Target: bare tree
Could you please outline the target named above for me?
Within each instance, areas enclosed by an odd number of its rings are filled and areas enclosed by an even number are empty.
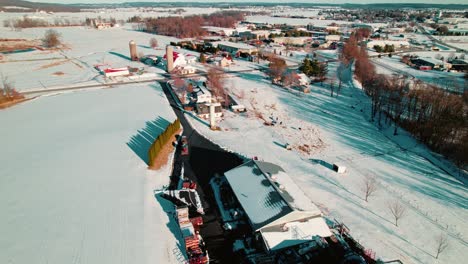
[[[448,240],[448,236],[442,233],[436,238],[437,252],[435,258],[438,259],[439,255],[448,248],[449,245]]]
[[[268,73],[272,80],[272,83],[275,83],[279,81],[282,77],[286,71],[287,66],[285,60],[273,55],[274,56],[270,56],[270,60],[269,69]]]
[[[288,87],[296,85],[296,74],[294,72],[291,72],[283,74],[282,78],[281,78],[283,86],[286,87]]]
[[[2,72],[0,72],[0,103],[2,103],[6,101],[10,101],[24,98],[24,95],[23,95],[16,91],[14,87],[12,82],[9,80],[8,76],[4,76]]]
[[[226,97],[225,96],[225,78],[223,69],[219,67],[209,67],[208,71],[207,72],[207,84],[211,91],[213,95],[213,99],[220,100],[221,100]]]
[[[171,79],[173,80],[172,87],[179,98],[182,104],[186,104],[187,90],[187,86],[185,81],[177,75],[176,74],[172,74]]]
[[[150,47],[154,49],[158,47],[158,43],[157,39],[153,37],[154,38],[151,38],[149,43],[150,45]]]
[[[394,217],[395,221],[395,226],[398,226],[398,221],[404,216],[406,211],[406,207],[403,206],[399,200],[395,200],[387,204],[390,211]]]
[[[368,202],[368,198],[374,194],[378,189],[376,178],[374,175],[368,175],[370,174],[366,175],[365,176],[362,187],[362,191],[364,192],[365,200],[367,202]]]
[[[62,35],[56,31],[52,29],[50,29],[46,31],[43,39],[42,39],[44,47],[51,48],[59,46],[61,43],[60,36]]]
[[[0,87],[2,90],[0,91],[1,95],[3,95],[8,98],[11,97],[11,94],[13,90],[13,86],[8,77],[9,76],[4,76],[3,73],[0,73],[1,84],[0,82],[1,87]]]

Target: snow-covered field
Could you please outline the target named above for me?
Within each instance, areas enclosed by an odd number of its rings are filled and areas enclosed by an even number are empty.
[[[0,263],[177,263],[175,255],[179,248],[175,223],[164,211],[171,207],[169,203],[154,199],[153,190],[167,183],[170,166],[155,172],[148,171],[144,162],[146,151],[162,125],[176,119],[159,85],[134,84],[111,89],[94,90],[46,96],[0,111],[0,147],[0,204],[4,214],[0,222]],[[446,174],[427,160],[432,154],[401,131],[398,137],[391,136],[391,129],[381,131],[368,121],[369,102],[359,89],[345,86],[338,97],[331,98],[327,82],[324,87],[314,86],[309,95],[272,86],[261,72],[232,73],[227,83],[229,89],[250,111],[245,114],[226,113],[226,117],[220,124],[224,132],[213,132],[193,118],[192,122],[199,131],[219,144],[249,157],[256,156],[282,166],[309,197],[331,218],[337,218],[350,227],[353,235],[385,260],[400,259],[405,263],[462,263],[468,256],[467,199],[466,184]],[[135,40],[139,51],[145,54],[163,55],[164,49],[154,50],[148,47],[149,39],[155,36],[161,48],[178,39],[133,31],[130,25],[126,27],[98,30],[82,27],[56,28],[68,48],[52,52],[38,51],[5,55],[0,64],[0,71],[21,91],[79,84],[97,84],[106,82],[92,65],[106,63],[113,67],[133,66],[160,76],[163,70],[128,60],[128,41]],[[440,78],[461,80],[461,75],[437,72],[423,72],[407,68],[395,57],[379,59],[383,65],[405,71],[424,80]],[[135,10],[122,12],[109,10],[102,13],[76,13],[38,14],[52,20],[56,17],[79,19],[96,16],[124,19],[139,13]],[[40,39],[47,28],[25,29],[19,32],[0,26],[2,38]],[[311,22],[317,25],[327,25],[335,21],[254,16],[249,21],[284,23],[305,25]],[[377,176],[379,192],[366,204],[360,187],[366,173]],[[396,228],[386,204],[393,199],[401,200],[407,208],[407,214]],[[450,248],[435,261],[435,237],[442,233],[449,235]],[[236,59],[228,70],[252,70],[259,65]],[[346,174],[339,176],[328,168],[335,161],[349,167]],[[336,51],[317,51],[320,60],[336,58]],[[303,60],[305,53],[296,51],[287,63],[296,63]],[[330,63],[328,77],[336,77],[337,63]],[[0,13],[0,20],[22,14]],[[262,123],[273,119],[280,125],[268,127]],[[216,8],[206,8],[203,13],[216,12]],[[286,143],[293,146],[292,152],[283,148]],[[203,11],[188,8],[187,14]],[[148,130],[154,130],[148,140]]]
[[[435,38],[439,39],[439,40],[454,46],[463,49],[468,49],[468,36],[438,36]]]
[[[0,263],[179,263],[172,252],[179,249],[175,234],[176,222],[162,210],[172,207],[170,202],[157,201],[152,191],[167,183],[171,168],[167,166],[159,171],[148,171],[145,163],[140,157],[144,157],[149,146],[165,124],[173,121],[175,117],[159,85],[144,85],[140,84],[110,89],[93,90],[41,97],[5,110],[0,111],[0,122],[2,126],[0,133],[0,206],[2,213],[0,220]]]
[[[128,66],[142,68],[147,72],[159,75],[165,71],[154,67],[150,67],[138,62],[129,61],[129,41],[134,40],[137,44],[138,53],[158,55],[164,54],[164,49],[160,48],[155,50],[148,47],[150,38],[155,37],[158,41],[160,47],[165,47],[170,41],[178,40],[170,37],[149,34],[131,30],[130,27],[115,28],[100,30],[84,27],[72,27],[56,28],[55,30],[60,33],[63,41],[68,47],[60,51],[41,51],[37,50],[30,52],[3,55],[4,59],[0,61],[0,71],[12,82],[17,90],[22,91],[70,85],[87,84],[98,84],[107,82],[93,66],[99,64],[107,64],[111,67],[123,67]],[[11,30],[4,27],[0,27],[1,38],[12,38],[41,39],[48,28],[37,28],[25,29],[20,32]]]
[[[179,16],[184,16],[200,14],[209,14],[221,11],[221,9],[213,7],[207,8],[187,7],[183,9],[186,11],[179,14],[175,13],[176,8],[150,8],[146,9],[136,8],[120,8],[96,9],[93,11],[85,10],[85,11],[76,13],[64,12],[53,13],[37,12],[12,13],[6,12],[0,14],[2,21],[5,19],[15,19],[27,16],[32,18],[45,20],[49,22],[53,22],[57,19],[66,19],[71,22],[78,23],[85,21],[86,18],[96,18],[100,17],[103,19],[115,18],[117,20],[126,20],[134,16],[147,17],[156,17]]]
[[[406,263],[462,263],[468,256],[467,207],[468,203],[466,185],[433,165],[425,157],[431,157],[430,152],[401,131],[398,137],[391,136],[392,128],[381,131],[368,121],[369,101],[358,88],[344,87],[338,97],[331,97],[328,87],[313,86],[311,94],[304,95],[273,86],[257,72],[232,77],[231,90],[249,110],[248,114],[239,115],[231,113],[220,124],[222,132],[212,131],[194,119],[190,122],[203,134],[225,147],[249,157],[257,156],[261,159],[281,165],[308,196],[331,218],[336,218],[343,222],[351,229],[351,233],[368,248],[372,249],[384,260],[399,259]],[[366,203],[363,199],[362,183],[366,174],[376,175],[379,191]],[[387,204],[397,199],[408,209],[396,228]],[[436,248],[435,238],[441,234],[447,234],[450,247],[435,260]],[[298,150],[289,151],[284,148],[285,142],[293,145],[307,143],[316,147],[309,155],[299,154]],[[271,127],[265,126],[253,109],[259,109],[267,118],[271,116],[283,124]],[[329,168],[334,162],[341,163],[348,168],[348,172],[342,175],[337,174]]]

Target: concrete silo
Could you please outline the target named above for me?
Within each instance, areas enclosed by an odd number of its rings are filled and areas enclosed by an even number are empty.
[[[169,45],[167,45],[166,48],[166,52],[167,68],[167,72],[171,72],[173,69],[174,60],[173,55],[173,47]]]
[[[138,61],[139,58],[138,57],[136,44],[132,39],[129,43],[130,53],[130,57],[132,61]]]

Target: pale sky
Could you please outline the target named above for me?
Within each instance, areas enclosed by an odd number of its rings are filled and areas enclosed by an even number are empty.
[[[447,4],[468,4],[468,0],[446,0],[442,1],[438,0],[261,0],[257,2],[282,3],[322,3],[334,4],[351,3],[355,4],[378,3],[406,3]],[[111,3],[134,2],[233,2],[231,3],[240,2],[249,2],[249,0],[174,0],[170,1],[166,0],[161,1],[139,0],[29,0],[35,2],[63,3]]]

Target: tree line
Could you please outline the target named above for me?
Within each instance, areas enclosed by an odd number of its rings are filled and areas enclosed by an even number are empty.
[[[207,26],[226,27],[230,28],[234,27],[236,23],[244,19],[244,13],[235,11],[226,11],[222,12],[219,12],[208,15],[196,15],[181,17],[171,17],[149,18],[144,18],[134,17],[130,20],[139,22],[135,29],[157,34],[181,38],[198,37],[206,35],[207,33],[203,26]]]
[[[158,156],[158,155],[164,147],[166,143],[168,143],[174,133],[176,133],[180,128],[180,120],[176,119],[173,123],[169,124],[165,131],[161,133],[153,143],[149,149],[148,152],[148,159],[149,157],[148,163],[149,167],[152,167]]]
[[[456,94],[450,93],[430,84],[425,83],[419,80],[412,80],[402,76],[389,76],[381,74],[377,74],[374,65],[370,62],[365,45],[359,45],[360,39],[352,35],[341,51],[341,57],[345,62],[355,59],[355,78],[361,82],[364,91],[371,99],[371,118],[380,125],[384,122],[394,125],[394,134],[398,134],[398,126],[403,127],[415,137],[435,151],[439,152],[455,162],[458,166],[463,167],[468,164],[468,92],[466,91],[462,94]]]
[[[3,21],[3,27],[9,27],[13,29],[18,30],[25,28],[44,27],[53,27],[74,26],[79,26],[85,24],[82,22],[78,22],[67,19],[61,19],[57,18],[52,22],[43,19],[37,18],[31,18],[27,16],[24,16],[20,18],[11,19],[7,19]]]

